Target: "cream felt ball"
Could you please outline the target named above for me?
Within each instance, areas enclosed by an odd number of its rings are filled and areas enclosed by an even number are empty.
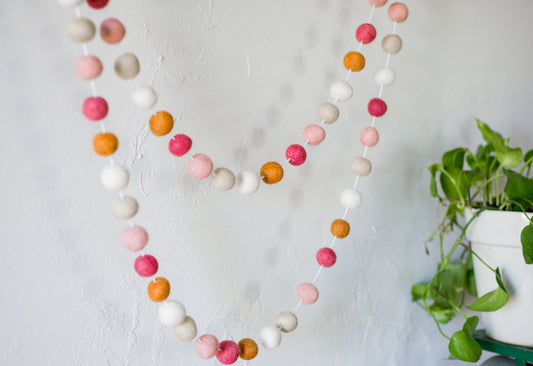
[[[146,247],[149,239],[147,231],[143,227],[136,225],[132,226],[134,227],[129,227],[123,230],[120,237],[121,244],[128,250],[135,252],[141,250]]]
[[[350,84],[344,81],[336,81],[331,85],[330,89],[330,93],[331,97],[340,101],[345,101],[350,99],[353,95],[353,89]]]
[[[297,328],[298,322],[298,320],[295,314],[289,311],[284,311],[279,314],[276,318],[276,326],[283,332],[288,333],[293,331]]]
[[[356,190],[352,189],[345,189],[341,192],[340,197],[340,201],[343,207],[350,209],[355,209],[361,206],[362,202],[362,196],[360,192]]]
[[[212,172],[213,168],[213,164],[210,158],[203,154],[196,154],[189,159],[188,158],[187,165],[187,170],[190,176],[197,180],[201,180],[206,178],[210,176]]]
[[[258,190],[260,182],[260,178],[258,174],[252,171],[244,171],[237,174],[236,179],[236,183],[235,185],[238,192],[244,195],[248,195],[254,193]]]
[[[112,203],[112,213],[115,217],[120,219],[127,220],[133,217],[137,214],[139,206],[135,198],[128,196],[124,196],[123,198],[117,197]]]
[[[118,57],[115,62],[114,67],[115,73],[121,78],[125,80],[134,78],[139,74],[140,70],[140,64],[138,58],[132,53],[125,53]]]
[[[219,350],[219,341],[214,335],[206,334],[201,336],[196,340],[195,345],[195,350],[198,355],[204,359],[214,358]]]
[[[195,322],[191,317],[187,316],[183,322],[173,328],[174,334],[180,341],[187,342],[193,340],[196,336],[197,332],[197,328]]]
[[[108,165],[102,169],[100,176],[100,180],[105,189],[112,191],[120,191],[126,188],[129,183],[130,176],[127,168],[122,165]]]
[[[96,56],[90,55],[85,55],[78,58],[75,65],[75,70],[77,74],[81,79],[86,80],[92,80],[100,76],[103,70],[103,66],[100,60]]]
[[[154,107],[157,103],[158,97],[156,93],[153,88],[147,85],[137,87],[131,94],[131,97],[133,101],[139,108],[144,109],[150,109]]]
[[[351,168],[352,166],[352,170],[356,175],[363,176],[367,176],[371,173],[372,169],[372,165],[370,161],[366,158],[362,157],[357,157],[352,161]]]
[[[382,47],[384,51],[388,53],[395,54],[399,52],[401,50],[402,46],[402,42],[401,38],[397,35],[395,34],[390,34],[383,38],[382,43]]]
[[[318,115],[320,120],[323,121],[328,124],[331,124],[337,121],[339,117],[340,112],[337,106],[331,103],[324,103],[319,107],[318,111]]]
[[[81,5],[85,0],[57,0],[57,3],[62,6],[67,7],[73,7]]]
[[[280,345],[282,337],[281,331],[277,327],[271,326],[267,326],[262,328],[259,335],[259,339],[265,349],[271,350],[276,348]]]
[[[223,168],[218,168],[214,170],[211,180],[212,186],[216,189],[220,191],[227,191],[231,189],[235,184],[235,176],[229,169]]]
[[[395,81],[395,73],[392,69],[388,68],[382,68],[377,70],[374,76],[374,80],[376,84],[385,86],[389,86],[393,84]]]
[[[174,327],[179,325],[183,323],[187,317],[186,310],[183,304],[175,300],[167,300],[160,305],[158,310],[158,314],[160,322],[165,326]]]
[[[86,18],[75,18],[70,20],[67,26],[67,32],[72,41],[79,43],[84,43],[89,41],[93,39],[96,32],[96,28],[93,22]]]

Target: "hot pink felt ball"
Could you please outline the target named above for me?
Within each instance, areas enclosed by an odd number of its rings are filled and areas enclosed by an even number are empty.
[[[308,143],[309,145],[314,146],[319,144],[325,139],[326,133],[324,129],[318,125],[314,124],[311,124],[304,129],[303,132],[302,136],[304,141]]]
[[[371,5],[375,5],[376,7],[380,7],[384,6],[387,2],[389,0],[369,0],[369,2]]]
[[[365,44],[371,43],[376,37],[377,33],[376,29],[373,25],[369,23],[364,23],[366,24],[362,24],[357,28],[356,33],[356,37],[357,41],[362,43]]]
[[[126,30],[124,26],[118,19],[114,18],[108,18],[103,21],[100,26],[100,35],[103,41],[109,44],[116,44],[120,42],[124,38]]]
[[[387,110],[387,106],[385,102],[382,99],[378,98],[375,98],[371,99],[368,105],[368,111],[370,115],[375,117],[379,117],[383,116],[386,112]]]
[[[158,262],[154,256],[148,255],[140,255],[135,261],[134,267],[137,273],[141,276],[146,277],[150,277],[157,273],[158,267]]]
[[[78,58],[75,65],[75,70],[77,74],[81,79],[86,80],[92,80],[100,76],[103,70],[103,66],[100,60],[96,56],[90,55],[85,55]]]
[[[392,21],[400,23],[405,21],[407,19],[408,15],[408,8],[405,4],[397,2],[390,5],[388,12],[388,16]]]
[[[371,127],[367,127],[362,130],[362,131],[360,135],[360,139],[361,143],[365,146],[372,147],[376,145],[379,140],[379,136],[377,131],[375,128]]]
[[[196,154],[187,161],[187,170],[190,176],[196,179],[201,180],[206,178],[210,176],[212,172],[213,168],[213,164],[210,158],[203,154]]]
[[[195,351],[201,358],[206,359],[210,358],[215,357],[219,349],[219,344],[218,339],[213,335],[208,334],[200,336],[196,341],[195,344]]]
[[[108,105],[105,99],[101,97],[89,97],[84,100],[82,111],[84,115],[90,120],[95,121],[99,121],[106,117],[108,113]]]
[[[239,355],[239,348],[237,344],[233,341],[229,340],[224,341],[220,342],[218,351],[216,357],[220,363],[227,365],[235,363],[238,359]]]
[[[121,234],[120,239],[121,243],[127,250],[134,251],[138,251],[142,249],[147,245],[148,239],[148,234],[144,228],[140,226],[136,225],[135,226],[124,229]]]
[[[316,254],[316,257],[318,264],[327,268],[331,267],[332,266],[336,263],[337,257],[335,251],[330,248],[326,247],[319,249]]]
[[[178,157],[180,157],[184,155],[191,149],[192,145],[192,140],[186,135],[182,134],[178,134],[173,137],[169,142],[169,151],[174,155]]]
[[[87,3],[91,8],[96,9],[101,9],[105,7],[108,4],[109,0],[87,0]]]
[[[313,304],[318,300],[319,294],[318,290],[313,284],[309,283],[303,283],[298,286],[296,294],[297,294],[297,300],[304,304],[308,305]]]
[[[306,151],[303,146],[302,146],[298,144],[293,144],[288,147],[286,151],[286,158],[289,159],[289,163],[292,165],[297,166],[302,165],[305,161],[307,156]]]

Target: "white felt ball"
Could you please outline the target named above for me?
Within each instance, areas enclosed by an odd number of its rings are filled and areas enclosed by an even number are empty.
[[[339,111],[338,107],[333,104],[329,103],[324,103],[319,107],[318,111],[318,115],[320,120],[325,122],[326,123],[331,124],[337,121],[339,116]]]
[[[280,345],[282,336],[281,331],[277,327],[271,326],[266,326],[261,330],[259,335],[259,339],[265,349],[272,349],[276,348]]]
[[[96,28],[93,22],[86,18],[74,18],[69,21],[67,28],[67,32],[72,41],[80,43],[84,43],[89,41],[93,39],[96,32]]]
[[[382,68],[377,70],[374,76],[374,80],[376,84],[385,86],[389,86],[393,84],[395,81],[395,73],[392,69],[388,68]]]
[[[222,168],[215,169],[211,178],[211,181],[214,188],[220,191],[227,191],[231,189],[235,184],[235,175],[228,169]]]
[[[197,333],[197,329],[196,325],[194,321],[191,317],[187,316],[183,322],[173,328],[174,334],[180,341],[187,342],[192,340],[196,337]]]
[[[128,196],[124,196],[124,198],[119,197],[114,200],[112,204],[112,214],[116,217],[120,219],[127,220],[135,216],[138,211],[139,206],[135,198]]]
[[[291,332],[295,330],[298,324],[298,320],[295,314],[289,311],[284,311],[279,314],[276,319],[276,325],[281,331],[286,333]]]
[[[238,192],[244,195],[248,195],[254,193],[258,190],[260,182],[260,178],[258,174],[252,171],[244,171],[237,174],[235,185]]]
[[[132,99],[137,106],[142,109],[151,109],[157,103],[158,97],[156,93],[152,87],[145,85],[144,86],[140,86],[131,93]]]
[[[84,0],[57,0],[58,4],[65,7],[72,7],[80,5]]]
[[[340,199],[340,201],[343,207],[350,209],[355,209],[361,206],[362,202],[362,196],[360,192],[356,190],[350,189],[346,189],[341,192]]]
[[[113,191],[118,191],[122,190],[128,186],[129,180],[129,173],[126,167],[119,165],[114,165],[112,166],[106,166],[101,172],[100,176],[100,180],[103,186],[107,189]]]
[[[372,167],[371,162],[367,159],[363,157],[356,157],[352,162],[352,171],[357,175],[362,176],[366,176],[370,174],[372,169]]]
[[[353,93],[353,90],[351,86],[347,82],[343,81],[336,81],[331,85],[330,89],[330,93],[331,97],[340,101],[344,101],[348,100],[352,97]]]
[[[163,325],[175,327],[183,323],[187,317],[186,310],[183,304],[175,300],[168,300],[161,304],[158,310],[159,319]]]

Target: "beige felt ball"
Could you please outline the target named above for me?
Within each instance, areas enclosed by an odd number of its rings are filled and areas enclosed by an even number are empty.
[[[291,332],[295,330],[298,324],[298,320],[295,314],[289,311],[284,311],[279,314],[276,319],[276,326],[283,332],[287,333]]]
[[[74,18],[69,21],[67,28],[67,32],[72,41],[80,43],[84,43],[89,41],[93,39],[96,32],[96,28],[93,22],[86,18]]]
[[[400,37],[398,35],[394,34],[390,34],[383,38],[382,43],[382,47],[384,51],[388,53],[395,54],[399,52],[401,50],[402,46],[402,41]]]
[[[370,161],[367,159],[363,157],[356,157],[352,162],[352,171],[357,175],[362,176],[366,176],[370,174],[372,170],[372,166]]]
[[[319,107],[318,111],[318,115],[320,120],[325,122],[326,123],[331,124],[337,121],[339,116],[339,110],[337,106],[333,104],[329,103],[324,103]]]
[[[129,196],[125,196],[122,198],[118,197],[113,201],[112,206],[112,214],[116,217],[120,219],[127,220],[135,216],[138,211],[139,205],[135,198]]]
[[[125,53],[117,58],[114,65],[114,69],[117,75],[121,78],[126,80],[131,79],[135,77],[139,74],[140,70],[140,66],[138,58],[132,53]]]
[[[183,322],[173,328],[174,334],[179,340],[184,342],[188,342],[192,340],[196,337],[197,333],[197,329],[196,325],[194,321],[191,317],[187,316]]]
[[[229,169],[223,168],[218,168],[214,170],[211,178],[211,182],[214,188],[220,191],[227,191],[231,189],[235,184],[235,176]]]

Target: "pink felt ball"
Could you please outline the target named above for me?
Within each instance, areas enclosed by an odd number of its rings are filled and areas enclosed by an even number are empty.
[[[365,44],[371,43],[376,37],[377,33],[376,29],[373,25],[369,23],[364,23],[366,24],[362,24],[357,28],[356,33],[356,37],[357,41],[362,43]]]
[[[379,117],[383,116],[386,112],[387,110],[387,106],[385,102],[381,99],[377,98],[374,98],[369,102],[368,107],[368,111],[370,115],[375,117]]]
[[[195,343],[195,351],[200,357],[204,359],[208,359],[213,357],[217,354],[219,347],[219,343],[216,337],[209,334],[200,336]]]
[[[169,142],[169,151],[174,155],[178,157],[180,157],[184,155],[191,149],[192,145],[192,140],[186,135],[182,134],[178,134],[173,137]]]
[[[384,6],[387,2],[389,0],[369,0],[369,2],[371,5],[375,5],[376,7],[380,7]]]
[[[134,267],[137,273],[141,276],[146,277],[150,277],[157,273],[158,267],[158,262],[154,256],[148,255],[140,255],[135,261]]]
[[[316,257],[318,264],[327,268],[333,266],[336,262],[337,257],[335,251],[330,248],[326,247],[319,249],[316,254]]]
[[[239,355],[239,348],[237,344],[233,341],[229,340],[224,341],[220,342],[218,351],[216,357],[220,363],[227,365],[235,363],[238,359]]]
[[[108,4],[109,0],[87,0],[87,3],[91,8],[96,9],[101,9],[105,7]]]
[[[201,180],[206,178],[210,176],[212,172],[213,168],[213,164],[210,158],[203,154],[196,154],[187,161],[187,170],[190,176],[196,179]]]
[[[297,291],[297,300],[304,304],[308,305],[313,304],[318,300],[319,294],[318,290],[313,284],[309,283],[303,283],[298,286]]]
[[[84,115],[90,120],[95,121],[101,120],[107,116],[108,112],[108,105],[105,99],[101,97],[89,97],[84,100],[82,111]]]
[[[114,18],[108,18],[103,21],[100,26],[100,35],[103,41],[109,44],[116,44],[120,42],[124,38],[126,30],[124,26],[118,19]]]
[[[147,245],[148,239],[148,234],[144,228],[140,226],[136,225],[135,226],[124,229],[121,234],[120,239],[121,243],[127,250],[134,251],[138,251],[142,249]]]
[[[100,60],[96,56],[90,55],[86,55],[78,58],[75,65],[75,70],[77,74],[81,79],[86,80],[92,80],[100,76],[103,70],[103,66]]]
[[[408,15],[408,9],[406,5],[402,3],[397,2],[390,5],[388,12],[388,16],[392,21],[400,23],[405,21],[407,19]]]
[[[361,143],[365,146],[372,147],[376,145],[379,140],[379,136],[377,131],[375,128],[371,127],[367,127],[362,130],[362,131],[360,135],[360,139]]]
[[[307,155],[305,150],[304,147],[298,144],[293,144],[288,147],[286,151],[286,158],[289,159],[289,163],[292,165],[297,166],[301,165],[305,162]]]
[[[303,132],[302,136],[304,141],[308,143],[309,145],[314,146],[319,144],[325,139],[326,133],[324,129],[318,125],[314,124],[311,124],[304,129]]]

